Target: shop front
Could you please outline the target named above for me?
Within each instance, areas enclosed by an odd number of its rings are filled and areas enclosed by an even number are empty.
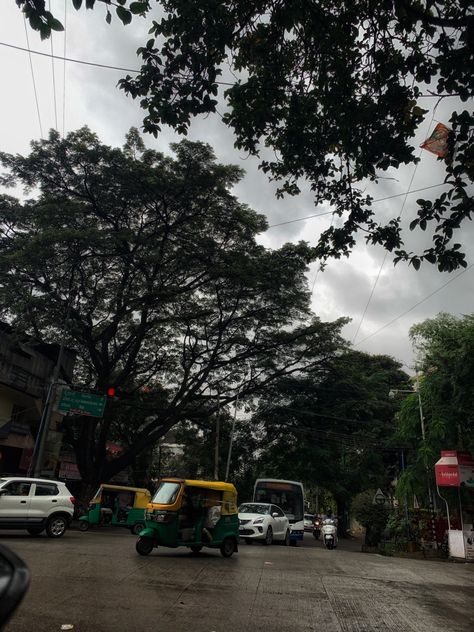
[[[474,561],[474,460],[469,453],[460,451],[441,451],[441,457],[435,465],[436,479],[438,494],[445,504],[447,515],[449,555],[454,558],[464,559]]]

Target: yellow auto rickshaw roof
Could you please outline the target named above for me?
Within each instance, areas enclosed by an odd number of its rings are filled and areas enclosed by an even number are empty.
[[[140,488],[128,486],[123,486],[107,484],[101,484],[100,489],[104,489],[118,491],[129,491],[140,492],[148,494],[150,494],[149,490],[144,488]]]
[[[208,489],[212,489],[222,491],[237,493],[235,486],[231,483],[219,481],[211,481],[199,480],[187,479],[171,478],[165,477],[167,478],[160,479],[160,481],[171,482],[182,484],[189,486]]]

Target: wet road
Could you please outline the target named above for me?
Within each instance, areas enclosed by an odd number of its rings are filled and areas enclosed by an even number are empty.
[[[73,632],[240,632],[279,631],[370,632],[374,631],[421,632],[472,632],[474,628],[474,565],[392,558],[360,553],[358,542],[343,543],[336,551],[327,551],[308,534],[301,548],[240,544],[239,553],[228,559],[222,558],[217,550],[193,556],[185,549],[158,549],[148,557],[140,557],[134,552],[135,538],[125,531],[71,532],[56,542],[43,536],[33,538],[20,532],[0,533],[1,541],[20,555],[28,564],[32,575],[31,587],[24,601],[6,628],[6,632],[57,632],[65,625],[71,625]]]

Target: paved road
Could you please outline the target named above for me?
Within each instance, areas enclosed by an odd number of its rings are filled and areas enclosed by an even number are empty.
[[[474,628],[474,565],[390,558],[359,553],[357,543],[344,543],[336,551],[326,551],[308,535],[300,548],[241,544],[239,554],[224,560],[216,550],[192,556],[184,549],[159,549],[145,559],[134,552],[135,538],[126,532],[117,531],[81,532],[71,531],[56,542],[43,536],[36,538],[21,534],[0,533],[1,541],[16,551],[29,565],[32,575],[31,587],[23,603],[6,628],[6,632],[59,632],[63,624],[71,624],[73,632],[287,632],[377,632],[472,632]]]

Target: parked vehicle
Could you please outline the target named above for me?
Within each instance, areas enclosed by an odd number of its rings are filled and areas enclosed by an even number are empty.
[[[88,512],[83,516],[79,518],[79,527],[81,531],[86,531],[91,526],[118,526],[127,528],[136,536],[145,526],[145,515],[147,507],[151,500],[151,494],[147,489],[124,486],[102,484],[89,504]]]
[[[322,523],[321,533],[323,542],[326,548],[330,550],[337,547],[337,521],[333,518],[325,518]]]
[[[253,502],[274,504],[282,509],[288,518],[290,523],[290,544],[296,546],[298,542],[303,540],[304,530],[304,489],[302,483],[298,482],[278,479],[257,479],[254,488]]]
[[[18,477],[5,477],[0,479],[0,529],[25,529],[33,536],[40,535],[45,529],[48,537],[55,538],[63,536],[71,521],[74,509],[74,498],[63,482],[46,479]]]
[[[312,534],[313,532],[313,537],[317,540],[320,538],[322,522],[319,516],[315,516],[313,522],[313,529]]]
[[[240,506],[238,514],[239,522],[239,536],[244,539],[247,544],[251,544],[255,540],[259,540],[270,546],[274,541],[279,541],[288,546],[290,543],[290,525],[288,517],[285,514],[278,506],[267,503],[245,503]]]
[[[237,510],[237,493],[234,485],[224,482],[167,478],[161,480],[159,487],[148,507],[146,518],[146,527],[140,533],[136,545],[137,552],[141,555],[148,555],[157,546],[176,548],[182,546],[187,547],[196,554],[204,547],[219,549],[223,557],[229,557],[238,550],[238,542],[239,530]]]
[[[313,530],[313,525],[315,517],[313,514],[304,513],[304,531],[307,532],[312,532]]]

